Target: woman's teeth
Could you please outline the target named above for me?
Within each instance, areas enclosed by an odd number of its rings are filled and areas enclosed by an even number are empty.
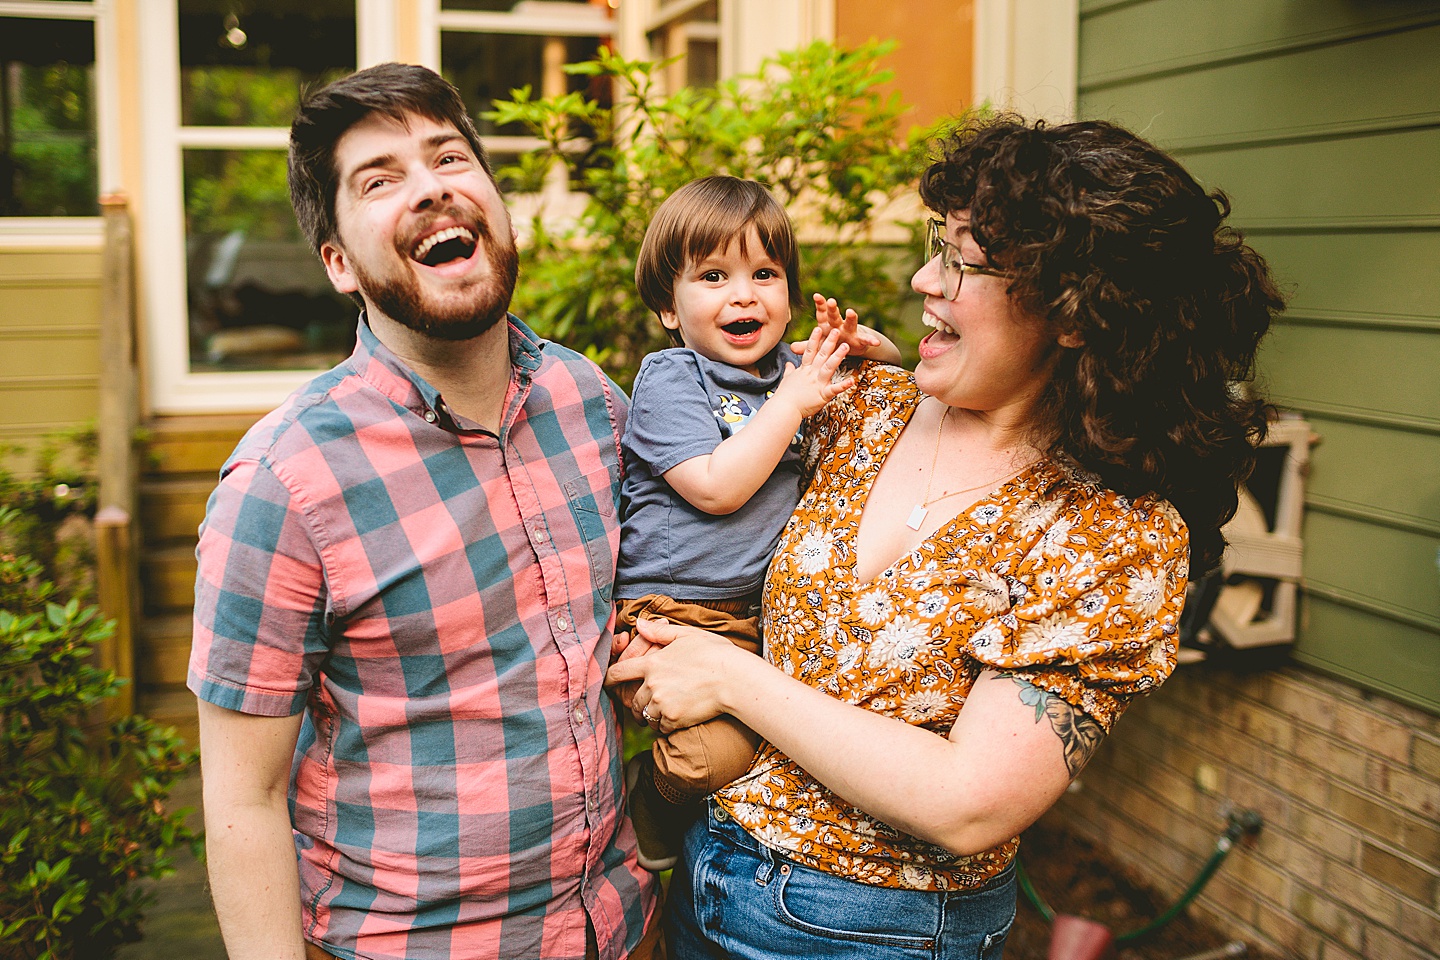
[[[958,336],[958,332],[952,327],[930,313],[926,312],[922,314],[922,322],[940,332],[954,336]]]

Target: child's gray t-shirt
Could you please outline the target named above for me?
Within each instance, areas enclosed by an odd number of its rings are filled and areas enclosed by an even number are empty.
[[[799,358],[784,342],[758,364],[759,376],[706,358],[687,348],[672,348],[645,356],[635,382],[623,440],[624,470],[621,499],[621,541],[615,588],[616,598],[631,599],[655,592],[683,600],[716,600],[742,597],[758,591],[779,537],[801,496],[802,453],[799,434],[762,487],[741,508],[727,515],[711,515],[695,508],[662,479],[663,474],[685,460],[709,454],[724,440],[740,429],[778,386],[785,367],[799,364]]]

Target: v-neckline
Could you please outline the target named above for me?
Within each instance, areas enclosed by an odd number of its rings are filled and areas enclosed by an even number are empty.
[[[856,594],[881,581],[904,564],[911,557],[934,552],[936,539],[950,532],[952,528],[969,517],[977,507],[991,500],[1010,485],[1029,477],[1047,459],[1043,456],[1033,461],[1018,473],[1000,482],[954,516],[895,558],[871,577],[862,580],[858,574],[859,560],[858,542],[861,523],[875,483],[884,469],[900,437],[927,396],[915,387],[915,396],[895,436],[885,453],[885,459],[860,488],[858,511],[852,500],[851,513],[853,519],[849,533],[850,545],[848,560],[840,566],[850,581],[852,594]]]

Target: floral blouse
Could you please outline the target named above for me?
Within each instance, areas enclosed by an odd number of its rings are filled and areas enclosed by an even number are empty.
[[[872,482],[922,396],[908,373],[866,363],[850,396],[831,404],[812,422],[819,456],[814,479],[786,529],[769,570],[764,595],[765,656],[785,673],[845,701],[947,736],[975,680],[985,668],[1011,672],[1088,714],[1108,732],[1133,697],[1160,685],[1176,663],[1179,617],[1188,576],[1188,537],[1183,522],[1170,503],[1150,496],[1132,500],[1100,487],[1092,476],[1045,459],[982,498],[870,582],[856,581],[854,540]],[[759,841],[804,864],[872,885],[928,890],[968,889],[983,884],[1006,868],[1018,847],[1018,837],[974,856],[960,856],[901,832],[841,800],[768,742],[763,741],[749,772],[717,794],[719,805]]]

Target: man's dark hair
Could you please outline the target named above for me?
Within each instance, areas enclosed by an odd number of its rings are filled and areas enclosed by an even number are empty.
[[[494,177],[478,133],[456,88],[432,70],[414,65],[386,63],[355,72],[305,96],[291,126],[288,168],[288,183],[293,208],[302,231],[317,255],[322,245],[336,239],[335,205],[339,175],[334,158],[335,144],[353,125],[376,113],[402,123],[414,115],[453,125],[466,139],[487,174]]]
[[[1237,510],[1237,484],[1248,475],[1256,459],[1253,445],[1265,432],[1268,406],[1239,386],[1252,378],[1257,344],[1284,303],[1263,258],[1224,222],[1231,208],[1223,192],[1207,193],[1177,161],[1134,134],[1102,121],[1051,126],[1001,116],[962,127],[946,144],[943,157],[923,174],[920,197],[938,215],[969,211],[971,234],[992,264],[1010,273],[1010,296],[1082,345],[1063,350],[1040,411],[1052,454],[1068,457],[1123,495],[1157,494],[1172,503],[1189,526],[1192,577],[1217,566],[1225,543],[1220,528]]]

